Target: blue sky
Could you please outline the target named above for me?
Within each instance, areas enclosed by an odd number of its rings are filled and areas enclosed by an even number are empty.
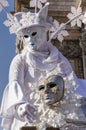
[[[3,25],[3,23],[7,18],[5,12],[1,11],[3,12],[0,12],[0,104],[1,102],[2,96],[4,89],[8,82],[8,77],[9,67],[12,60],[15,55],[15,39],[16,39],[15,35],[9,33],[9,28],[7,28],[7,27]],[[8,12],[13,11],[14,9],[14,0],[8,0],[9,4],[9,7],[6,8]]]
[[[15,54],[15,35],[9,33],[9,28],[8,28],[5,26],[4,26],[3,22],[7,19],[6,14],[3,10],[0,14],[0,103],[1,101],[2,95],[4,87],[5,87],[8,82],[8,78],[9,66],[11,61]],[[14,1],[12,0],[8,0],[9,4],[9,7],[6,8],[8,12],[11,11],[15,10],[14,9],[14,3],[13,5]]]

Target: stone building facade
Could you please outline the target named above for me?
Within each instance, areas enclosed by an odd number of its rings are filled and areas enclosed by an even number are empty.
[[[62,43],[58,43],[60,42],[56,40],[52,40],[53,44],[62,52],[62,54],[68,58],[76,74],[79,78],[86,78],[86,34],[85,25],[82,25],[82,28],[75,27],[71,28],[69,23],[69,25],[67,25],[67,29],[70,35],[66,37],[64,41]],[[69,12],[70,12],[71,8],[71,6],[75,6],[77,7],[81,6],[83,10],[84,11],[85,11],[86,5],[86,0],[49,0],[47,1],[52,3],[49,7],[49,9],[48,14],[57,20],[61,23],[66,23],[64,22],[68,21],[67,17],[66,17]],[[23,11],[27,9],[33,12],[34,12],[34,8],[30,8],[29,4],[30,0],[14,0],[14,10],[15,14],[17,12]]]

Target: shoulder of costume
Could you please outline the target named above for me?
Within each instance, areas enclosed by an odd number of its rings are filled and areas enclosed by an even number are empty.
[[[23,63],[25,58],[24,57],[22,54],[18,54],[13,58],[12,63]]]

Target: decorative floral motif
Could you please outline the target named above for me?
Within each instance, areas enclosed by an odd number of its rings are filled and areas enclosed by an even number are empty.
[[[67,16],[71,21],[70,20],[71,24],[71,28],[72,27],[76,25],[79,27],[81,27],[83,18],[82,10],[81,7],[80,7],[76,9],[75,7],[71,7],[71,14],[70,12]],[[77,18],[77,16],[78,16],[78,17]]]
[[[8,27],[9,27],[10,33],[12,34],[13,33],[17,33],[18,30],[22,27],[28,26],[34,23],[35,21],[35,17],[32,13],[32,16],[30,12],[22,14],[21,19],[19,22],[16,17],[17,16],[10,15],[12,14],[7,14],[7,16],[8,20],[4,21],[4,25]],[[15,24],[14,25],[14,23],[15,23]]]
[[[19,23],[15,17],[10,14],[7,14],[7,16],[8,20],[4,21],[4,25],[10,28],[9,29],[9,30],[11,34],[14,33],[16,33],[19,28],[21,27]],[[14,23],[15,23],[15,24],[14,25]]]
[[[9,6],[8,2],[5,0],[0,0],[0,13],[2,11],[3,7],[5,7]]]
[[[53,108],[50,108],[43,103],[40,99],[37,89],[33,88],[35,89],[33,91],[31,88],[32,92],[30,95],[30,99],[35,101],[34,104],[37,108],[38,106],[38,117],[36,121],[31,125],[33,126],[37,126],[39,130],[46,130],[47,125],[51,126],[55,128],[56,126],[56,128],[61,127],[65,125],[66,125],[65,117],[66,118],[75,119],[75,120],[79,119],[79,115],[76,112],[77,107],[80,105],[79,100],[77,100],[81,97],[79,95],[75,95],[73,91],[72,93],[72,90],[70,86],[69,89],[67,85],[65,89],[65,94],[63,100],[59,103],[54,104],[52,107]],[[71,75],[68,77],[70,77],[70,81],[72,81],[72,72]],[[75,84],[74,86],[76,86]]]
[[[67,24],[71,23],[71,27],[72,26],[78,25],[76,26],[81,27],[82,22],[83,18],[82,9],[80,8],[76,9],[75,7],[71,7],[71,12],[73,13],[69,13],[67,16],[70,20],[68,22],[59,24],[59,22],[55,20],[54,19],[53,25],[50,30],[50,41],[51,39],[55,39],[57,38],[61,43],[64,39],[64,37],[69,35],[70,34],[66,31],[68,30],[65,30]],[[22,27],[28,26],[34,23],[35,21],[36,23],[35,19],[35,15],[30,13],[30,12],[26,13],[23,13],[21,17],[21,19],[19,22],[14,15],[14,18],[13,16],[8,14],[7,16],[8,20],[7,19],[4,23],[8,28],[9,26],[10,33],[16,33],[18,29],[20,29]],[[41,0],[36,1],[39,3],[44,3],[47,1],[45,0],[43,1]],[[33,2],[33,0],[30,1]]]
[[[34,88],[33,90],[32,87],[30,87],[31,91],[32,91],[30,95],[30,99],[34,101],[34,105],[38,108],[38,117],[35,123],[31,124],[35,126],[36,125],[39,129],[40,130],[45,130],[47,125],[54,127],[61,127],[65,125],[66,123],[65,118],[75,119],[75,120],[79,119],[82,114],[81,112],[79,116],[76,112],[76,109],[80,106],[80,102],[79,101],[80,95],[76,95],[74,92],[77,87],[77,83],[75,82],[74,81],[74,74],[72,71],[69,76],[66,78],[66,82],[68,79],[69,83],[69,85],[67,81],[67,85],[66,83],[64,93],[64,98],[59,102],[58,102],[51,107],[53,108],[50,108],[41,101],[39,94],[38,89]]]
[[[54,22],[53,22],[53,27],[50,29],[51,37],[53,37],[53,39],[56,39],[56,38],[61,42],[64,40],[64,36],[68,36],[70,34],[65,30],[65,27],[63,23],[62,24],[59,24],[59,22],[55,20],[54,20]],[[56,35],[55,32],[57,32]],[[55,35],[54,35],[55,34]],[[54,37],[53,37],[54,36]]]
[[[35,17],[32,13],[32,16],[30,12],[27,13],[23,14],[22,15],[22,20],[21,18],[20,23],[24,28],[24,26],[28,26],[32,24],[31,23],[33,24],[35,21]]]
[[[43,4],[47,2],[47,0],[37,0],[35,3],[34,0],[31,0],[30,3],[30,7],[34,7],[37,6],[40,10],[42,7],[42,2]]]

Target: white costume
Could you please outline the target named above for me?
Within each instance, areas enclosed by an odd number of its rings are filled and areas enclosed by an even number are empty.
[[[44,27],[46,31],[46,28],[41,21],[41,20],[36,19],[38,20],[36,24],[31,26],[30,28],[39,34],[40,34],[40,39],[38,36],[32,39],[28,39],[30,41],[26,41],[26,44],[31,43],[30,45],[26,45],[24,49],[21,54],[16,55],[11,64],[9,74],[9,82],[6,88],[5,89],[2,102],[1,110],[1,114],[3,118],[2,122],[2,126],[4,129],[5,130],[19,130],[20,127],[25,125],[26,123],[27,122],[20,117],[19,116],[17,111],[17,107],[22,104],[27,103],[33,104],[35,102],[31,100],[30,99],[30,94],[32,90],[36,91],[39,80],[40,80],[49,76],[49,75],[56,74],[60,75],[64,78],[65,82],[65,85],[69,87],[71,91],[74,91],[78,86],[78,80],[73,71],[70,64],[66,58],[49,42],[48,43],[45,37],[46,36],[45,32],[46,33],[43,29],[43,26],[44,26]],[[38,47],[37,50],[33,49],[34,47],[34,43],[33,45],[32,43],[37,42],[36,40],[40,40],[38,42],[40,41],[39,46],[37,44],[36,47]],[[21,29],[18,33],[22,33],[26,35],[26,32],[23,32],[25,28]],[[39,33],[39,30],[41,27],[42,29]],[[47,7],[42,9],[42,11],[48,7],[46,6]],[[46,16],[44,12],[43,18],[45,16]],[[27,31],[29,34],[29,36],[31,32]],[[29,31],[29,25],[26,29],[28,28]],[[33,48],[30,48],[31,45]],[[45,19],[41,19],[44,20],[45,22]],[[35,39],[35,41],[34,41],[33,39]],[[37,27],[38,29],[35,28]]]
[[[3,122],[4,128],[7,130],[11,129],[12,126],[12,130],[20,129],[18,128],[26,124],[25,123],[25,122],[20,121],[20,119],[18,119],[18,116],[15,108],[17,104],[20,104],[26,102],[32,103],[29,96],[30,94],[30,90],[29,86],[33,87],[34,89],[37,85],[37,82],[42,78],[51,74],[56,74],[60,75],[65,78],[65,80],[70,87],[76,87],[78,83],[77,80],[76,76],[73,73],[73,71],[70,65],[67,60],[68,59],[65,59],[57,49],[49,43],[45,43],[47,44],[45,45],[52,46],[52,48],[48,53],[47,49],[45,54],[45,52],[36,53],[34,50],[34,53],[27,51],[24,55],[23,53],[16,56],[13,60],[10,67],[9,79],[9,83],[6,88],[4,92],[4,96],[3,98],[1,112],[2,110]],[[72,79],[68,78],[70,75],[73,76]],[[46,62],[43,63],[44,60],[46,60]],[[49,59],[47,62],[48,57]],[[49,55],[47,54],[50,53]],[[36,65],[37,63],[37,67]],[[41,63],[41,67],[40,65]],[[64,65],[64,69],[63,67]],[[67,77],[67,81],[66,79]]]

